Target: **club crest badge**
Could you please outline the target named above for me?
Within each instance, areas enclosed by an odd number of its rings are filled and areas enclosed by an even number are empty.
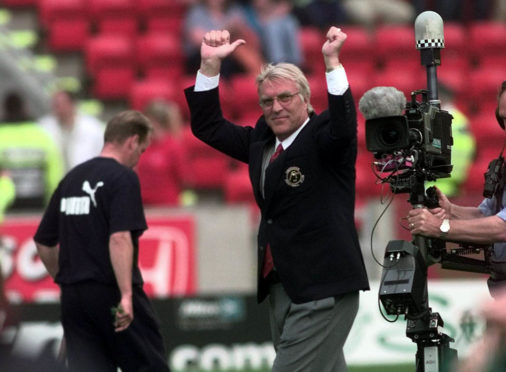
[[[301,185],[304,181],[305,176],[302,173],[299,167],[293,166],[286,169],[285,174],[285,182],[288,186],[293,187],[297,187]]]

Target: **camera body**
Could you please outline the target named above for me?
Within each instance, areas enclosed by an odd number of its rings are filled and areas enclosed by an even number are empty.
[[[389,180],[394,191],[402,192],[410,191],[400,185],[395,185],[395,181],[402,183],[409,174],[409,170],[424,172],[424,178],[431,181],[440,178],[449,177],[452,169],[451,160],[451,148],[453,144],[451,129],[452,115],[435,105],[428,103],[428,90],[418,90],[411,93],[411,101],[406,104],[405,115],[376,118],[366,120],[366,144],[368,151],[373,152],[376,159],[377,171],[397,171],[406,169],[406,172]],[[392,163],[393,158],[395,167],[387,166],[386,161]],[[422,101],[417,100],[418,95],[422,97]]]

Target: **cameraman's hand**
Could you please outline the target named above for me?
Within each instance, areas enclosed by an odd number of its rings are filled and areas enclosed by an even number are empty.
[[[215,76],[219,74],[222,60],[231,54],[241,45],[245,44],[245,40],[239,39],[230,44],[230,34],[228,30],[213,30],[206,33],[203,38],[201,46],[201,61],[200,72],[209,77]]]
[[[432,213],[432,211],[425,208],[416,208],[410,210],[407,217],[408,227],[412,235],[421,235],[429,237],[440,237],[440,226],[442,222],[442,218],[437,215]]]
[[[440,218],[450,218],[451,214],[451,208],[452,204],[443,192],[436,186],[434,186],[436,190],[437,195],[440,208],[445,211],[445,216]]]

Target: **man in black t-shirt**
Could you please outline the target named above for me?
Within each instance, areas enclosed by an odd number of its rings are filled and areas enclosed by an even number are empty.
[[[118,366],[123,371],[168,371],[164,347],[157,320],[150,303],[142,288],[143,280],[137,263],[139,238],[147,226],[142,205],[139,180],[132,169],[150,142],[151,126],[148,119],[137,111],[124,111],[113,117],[107,125],[104,136],[104,146],[100,155],[73,168],[60,183],[52,197],[34,237],[39,255],[50,274],[61,289],[61,314],[65,337],[69,369],[73,371],[116,371]]]

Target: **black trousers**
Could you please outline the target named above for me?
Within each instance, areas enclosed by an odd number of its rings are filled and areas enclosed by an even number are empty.
[[[118,288],[91,281],[74,284],[61,286],[61,314],[67,352],[69,371],[74,372],[116,372],[119,366],[123,372],[169,371],[166,354],[157,319],[149,300],[141,287],[133,287],[133,302],[134,320],[126,330],[118,333],[114,331],[113,321],[114,317],[110,309],[118,304],[120,299],[120,293]]]

